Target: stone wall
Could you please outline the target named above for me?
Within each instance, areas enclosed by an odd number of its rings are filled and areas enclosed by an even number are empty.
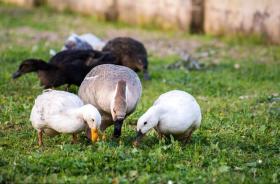
[[[140,25],[152,24],[161,27],[165,29],[179,29],[188,31],[190,26],[191,16],[191,0],[140,0],[136,1],[126,0],[118,0],[117,6],[118,10],[118,20],[125,22],[132,23],[136,23]]]
[[[204,32],[208,34],[218,35],[239,34],[258,34],[265,37],[268,40],[274,43],[280,43],[280,0],[134,0],[48,0],[0,0],[1,1],[14,3],[28,6],[37,5],[43,2],[58,10],[69,10],[85,14],[94,15],[105,20],[117,21],[117,20],[133,24],[144,25],[153,25],[167,29],[180,29],[185,31],[200,32]]]
[[[129,0],[67,0],[60,1],[54,0],[47,0],[47,2],[50,6],[59,10],[63,10],[67,9],[85,14],[97,15],[97,16],[106,20],[119,20],[123,22],[136,24],[143,25],[149,25],[154,24],[163,28],[168,29],[173,28],[171,29],[178,28],[184,30],[189,30],[189,27],[191,19],[191,0],[139,0],[135,1]]]
[[[256,34],[261,35],[272,42],[276,43],[280,43],[280,0],[215,0],[206,0],[205,3],[204,13],[205,13],[204,29],[206,33],[217,35],[226,34],[249,34],[247,35]]]
[[[51,7],[61,11],[65,10],[69,10],[80,13],[90,15],[94,15],[100,18],[107,20],[116,20],[117,16],[118,15],[114,15],[114,12],[116,12],[116,8],[114,4],[116,3],[116,0],[46,0],[46,3]]]

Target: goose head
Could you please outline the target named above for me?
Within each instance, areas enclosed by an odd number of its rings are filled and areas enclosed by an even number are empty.
[[[12,78],[15,79],[19,77],[24,74],[37,71],[37,70],[47,68],[47,62],[46,64],[43,60],[35,59],[26,59],[28,60],[24,60],[20,65],[18,69],[14,74],[13,72]]]
[[[138,119],[137,126],[137,132],[136,139],[134,143],[134,145],[138,145],[140,141],[149,130],[157,126],[159,121],[159,112],[157,107],[155,106],[153,106]]]
[[[72,33],[70,36],[65,42],[63,50],[68,49],[70,50],[75,48],[76,46],[76,40],[78,39],[79,41],[79,38],[77,34]]]
[[[90,136],[91,141],[96,142],[98,138],[98,130],[101,124],[101,116],[99,112],[93,105],[89,104],[85,105],[81,108],[81,110],[82,116],[84,121],[85,121],[89,128],[89,138]]]

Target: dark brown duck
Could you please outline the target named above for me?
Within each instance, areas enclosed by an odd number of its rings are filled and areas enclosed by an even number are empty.
[[[17,71],[11,76],[15,79],[27,73],[33,72],[37,72],[41,84],[44,88],[48,88],[57,87],[66,84],[69,86],[71,85],[75,85],[79,86],[88,72],[94,67],[101,64],[115,64],[115,57],[111,53],[107,52],[103,52],[92,50],[66,50],[58,53],[50,59],[48,63],[40,59],[27,59],[22,62],[19,67]]]
[[[103,51],[107,51],[112,52],[112,53],[116,58],[116,64],[126,66],[132,69],[137,72],[138,71],[142,71],[144,75],[144,79],[150,79],[150,76],[148,72],[148,65],[147,52],[143,44],[140,42],[134,39],[127,37],[118,37],[111,40],[104,46]]]

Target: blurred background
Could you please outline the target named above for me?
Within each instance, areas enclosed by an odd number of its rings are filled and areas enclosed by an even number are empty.
[[[172,30],[181,30],[185,32],[200,33],[204,33],[212,35],[253,35],[262,37],[266,41],[270,43],[280,43],[280,4],[279,0],[191,0],[138,0],[136,1],[126,0],[60,0],[1,0],[4,2],[12,3],[29,7],[36,7],[45,5],[61,11],[69,10],[73,12],[78,12],[82,14],[93,15],[99,19],[110,21],[118,21],[134,25],[149,26],[155,26],[163,29]]]

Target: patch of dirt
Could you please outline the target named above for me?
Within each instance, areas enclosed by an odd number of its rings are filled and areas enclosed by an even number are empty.
[[[112,29],[106,30],[105,37],[100,39],[109,40],[116,37],[123,36],[127,36],[132,37],[142,42],[145,46],[149,54],[155,55],[159,57],[163,57],[171,55],[180,55],[183,53],[193,53],[197,48],[201,47],[202,43],[198,41],[194,40],[190,40],[182,39],[179,35],[171,38],[163,34],[145,32],[145,31],[121,29]],[[36,46],[40,42],[45,42],[45,45],[50,46],[54,43],[57,43],[63,45],[65,40],[71,33],[67,34],[67,32],[61,32],[43,31],[34,29],[30,27],[21,27],[7,30],[0,30],[0,40],[6,42],[10,42],[15,43],[18,45],[32,46],[30,47]],[[76,33],[82,33],[78,29]]]
[[[127,30],[115,30],[111,29],[113,30],[107,30],[106,36],[106,40],[109,40],[115,37],[123,36],[127,36],[135,38],[142,42],[145,46],[149,53],[157,56],[162,57],[172,55],[179,55],[183,53],[192,53],[198,48],[202,45],[202,43],[198,41],[194,40],[190,40],[182,39],[179,35],[171,38],[162,34],[163,35],[159,35],[156,33],[150,33],[137,31]]]
[[[1,14],[5,15],[3,14],[8,14],[9,16],[18,17],[24,16],[28,14],[32,13],[32,9],[28,8],[21,8],[15,7],[11,8],[11,7],[8,8],[0,7],[0,16]]]
[[[61,37],[56,33],[48,31],[40,31],[33,29],[29,27],[22,27],[15,29],[11,31],[11,33],[15,33],[20,35],[22,36],[26,36],[30,38],[33,42],[46,41],[50,42],[54,42],[61,39]]]
[[[62,45],[64,43],[63,39],[65,38],[57,33],[48,31],[41,31],[27,27],[20,27],[18,28],[10,29],[6,29],[0,30],[0,42],[5,43],[13,43],[13,45],[21,45],[21,46],[30,47],[38,47],[39,42],[43,42],[45,46],[51,46],[52,43],[59,42],[61,41]],[[2,49],[6,48],[10,48],[12,45],[8,44],[1,44],[0,48]]]

